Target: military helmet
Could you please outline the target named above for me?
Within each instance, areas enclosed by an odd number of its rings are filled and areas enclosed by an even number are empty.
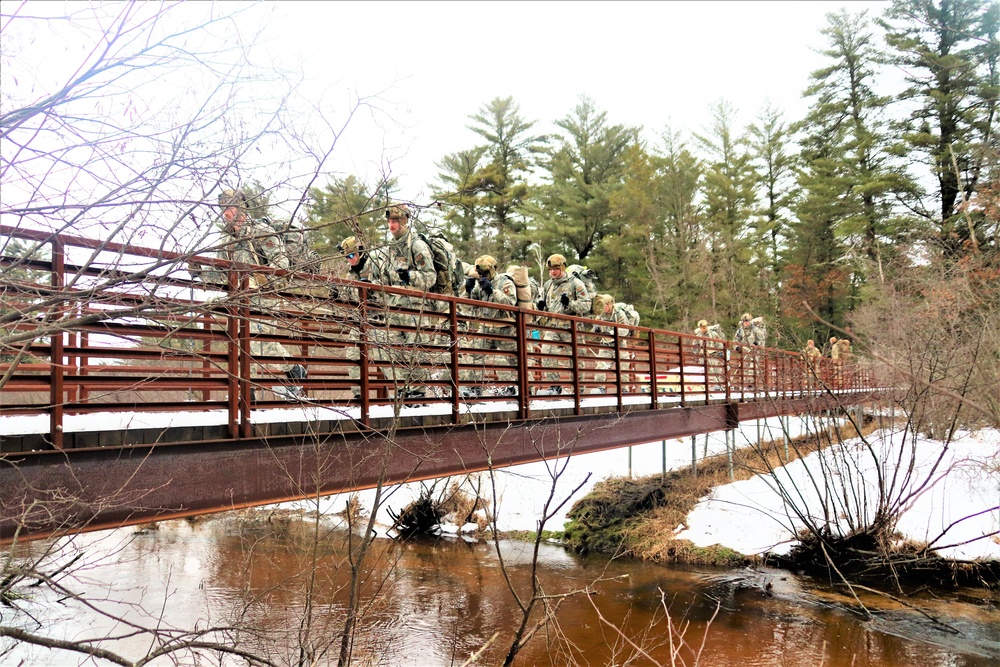
[[[709,325],[708,321],[704,319],[698,321],[697,326],[700,328],[704,327],[708,327]]]
[[[234,189],[226,189],[219,195],[218,200],[219,206],[224,209],[231,207],[235,207],[244,209],[247,208],[247,200],[246,196],[242,191]]]
[[[613,306],[615,302],[614,297],[610,294],[598,294],[593,298],[592,313],[599,316],[604,314],[605,307],[609,305]]]
[[[398,204],[387,207],[385,214],[386,219],[398,219],[409,220],[410,216],[410,212],[408,206],[404,204]]]
[[[496,273],[497,261],[492,255],[482,255],[475,260],[475,265],[478,270],[485,274],[489,274],[491,277]]]
[[[566,258],[560,254],[553,254],[547,259],[546,263],[548,268],[551,269],[559,267],[565,269],[567,264]]]
[[[340,242],[337,247],[339,251],[345,256],[350,254],[359,252],[363,250],[363,246],[355,236],[349,236]]]

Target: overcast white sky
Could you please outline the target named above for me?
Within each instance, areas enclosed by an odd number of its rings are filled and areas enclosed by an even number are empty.
[[[814,50],[826,45],[819,31],[827,13],[844,7],[853,13],[868,10],[869,16],[880,16],[888,2],[336,2],[284,2],[270,7],[274,14],[268,33],[280,39],[281,60],[301,59],[309,77],[322,86],[331,85],[331,113],[344,109],[345,88],[366,95],[380,94],[381,104],[398,124],[386,123],[384,117],[355,118],[335,163],[337,170],[375,177],[386,159],[400,182],[400,197],[418,200],[428,196],[427,185],[436,175],[434,163],[446,154],[476,145],[477,137],[466,128],[469,116],[494,97],[514,96],[526,120],[537,120],[540,132],[551,131],[551,122],[570,113],[582,93],[591,97],[612,122],[643,126],[646,138],[654,141],[669,124],[676,129],[696,132],[704,126],[710,104],[724,97],[738,109],[744,122],[750,122],[769,99],[790,118],[801,116],[807,105],[800,97],[810,73],[824,62]]]
[[[334,128],[343,126],[352,102],[360,96],[369,101],[349,122],[325,171],[340,176],[354,174],[371,185],[387,172],[398,179],[397,198],[428,204],[437,163],[447,154],[473,147],[481,140],[467,128],[469,117],[493,98],[513,96],[524,120],[535,120],[538,134],[552,133],[554,121],[570,114],[582,95],[588,95],[613,123],[643,127],[644,138],[655,145],[667,126],[690,133],[704,129],[711,105],[723,98],[738,110],[741,125],[751,122],[769,101],[791,120],[801,117],[808,103],[800,97],[812,71],[826,63],[816,50],[826,46],[820,32],[827,14],[842,8],[876,17],[888,7],[889,2],[365,2],[185,3],[169,13],[194,22],[208,13],[236,13],[234,30],[225,23],[212,29],[212,36],[254,45],[253,61],[301,73],[297,123],[311,128],[321,116]],[[93,44],[94,31],[74,31],[72,25],[40,24],[34,31],[5,36],[7,50],[18,66],[3,79],[20,99],[32,99],[66,76]],[[86,2],[21,3],[3,0],[4,12],[26,15],[84,13]],[[151,96],[191,95],[197,79],[179,72],[180,82],[161,79],[132,93],[147,103]],[[279,158],[270,173],[243,174],[266,183],[283,183],[288,172],[307,174],[316,166],[310,163],[297,171]],[[282,94],[262,70],[256,90],[245,88],[245,98]],[[121,5],[104,5],[113,14]]]

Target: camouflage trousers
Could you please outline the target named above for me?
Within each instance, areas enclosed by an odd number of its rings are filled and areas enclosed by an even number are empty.
[[[488,327],[483,329],[482,333],[490,336],[505,337],[501,340],[494,338],[482,338],[477,341],[477,347],[485,353],[473,355],[473,362],[476,368],[470,372],[469,379],[481,382],[495,381],[499,383],[509,384],[517,382],[516,360],[513,355],[503,354],[490,354],[489,351],[513,352],[517,350],[514,327]],[[510,370],[504,369],[510,366]]]
[[[249,327],[250,331],[251,378],[274,377],[273,369],[276,365],[282,373],[289,371],[295,363],[267,362],[258,361],[259,356],[288,358],[292,356],[282,344],[276,341],[269,341],[253,340],[259,336],[274,336],[280,332],[274,325],[261,320],[259,315],[250,321]],[[279,305],[278,300],[255,297],[250,300],[256,311],[265,313],[270,312],[275,312]],[[283,335],[288,331],[281,331]]]
[[[383,376],[398,386],[408,386],[425,381],[428,375],[425,369],[420,365],[425,357],[418,351],[419,337],[416,332],[408,330],[391,329],[387,326],[372,325],[370,339],[371,344],[370,355],[376,361]],[[407,315],[390,314],[387,319],[388,325],[415,327],[415,318]]]
[[[569,344],[571,340],[571,333],[547,330],[543,333],[541,349],[542,355],[565,355],[564,358],[552,358],[546,357],[542,359],[542,367],[552,369],[572,369],[571,348]],[[552,370],[545,373],[545,379],[550,383],[568,382],[572,381],[572,372],[564,374],[557,370]]]
[[[605,372],[614,368],[614,358],[615,354],[614,349],[609,346],[603,346],[599,349],[591,351],[599,359],[595,364],[596,371],[593,376],[595,382],[607,382],[614,379],[613,375]]]

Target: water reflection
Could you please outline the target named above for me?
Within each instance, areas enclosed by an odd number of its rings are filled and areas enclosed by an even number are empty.
[[[876,621],[866,621],[848,611],[831,596],[786,573],[771,570],[730,572],[663,567],[635,561],[576,556],[554,546],[542,545],[537,579],[557,622],[543,626],[521,652],[517,665],[694,664],[700,651],[699,665],[875,666],[952,665],[963,667],[994,665],[1000,657],[1000,622],[994,606],[942,601],[925,604],[958,632],[931,623],[911,610],[886,607],[874,599],[865,602],[882,610]],[[231,517],[198,523],[170,522],[141,537],[118,530],[86,546],[93,555],[98,544],[105,544],[104,567],[91,568],[84,583],[91,594],[146,605],[177,627],[231,625],[231,640],[280,664],[295,664],[304,655],[318,664],[336,664],[351,579],[347,534],[292,517],[279,522],[243,521]],[[355,664],[416,665],[458,665],[499,630],[500,637],[477,664],[501,664],[521,615],[510,586],[525,603],[531,591],[531,546],[520,542],[501,543],[509,585],[492,544],[454,539],[400,543],[378,539],[360,571],[362,605],[357,636],[352,648]],[[101,625],[78,615],[58,620],[69,636]],[[115,646],[132,654],[147,647],[124,639]],[[32,654],[33,664],[51,664],[51,654]],[[156,606],[161,596],[167,600],[166,612]]]

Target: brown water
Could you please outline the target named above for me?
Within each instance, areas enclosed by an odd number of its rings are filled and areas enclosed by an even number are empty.
[[[538,583],[554,610],[554,623],[539,630],[518,656],[518,665],[684,665],[887,666],[947,665],[968,667],[1000,664],[1000,598],[926,598],[917,603],[941,622],[936,624],[915,611],[872,598],[863,601],[878,613],[869,621],[848,610],[845,600],[814,583],[777,570],[677,569],[628,560],[578,556],[546,544],[539,553]],[[302,643],[312,647],[317,665],[336,664],[350,571],[343,557],[344,533],[324,532],[314,557],[312,523],[246,523],[229,518],[197,523],[169,522],[144,535],[123,531],[86,537],[77,543],[90,563],[71,581],[75,588],[102,600],[102,607],[138,620],[180,627],[232,624],[256,630],[232,635],[231,640],[280,664],[295,664]],[[365,572],[364,602],[353,665],[459,665],[498,632],[498,637],[476,664],[500,665],[521,616],[492,544],[448,539],[401,543],[378,539]],[[38,599],[33,613],[46,612],[46,631],[68,637],[96,636],[122,629],[90,611]],[[529,596],[531,546],[520,542],[503,542],[502,553],[514,587],[525,601]],[[0,660],[4,664],[80,664],[78,656],[22,647]],[[150,642],[130,639],[106,644],[134,658],[144,654]],[[671,638],[677,658],[671,663]],[[531,623],[542,618],[538,608]]]

